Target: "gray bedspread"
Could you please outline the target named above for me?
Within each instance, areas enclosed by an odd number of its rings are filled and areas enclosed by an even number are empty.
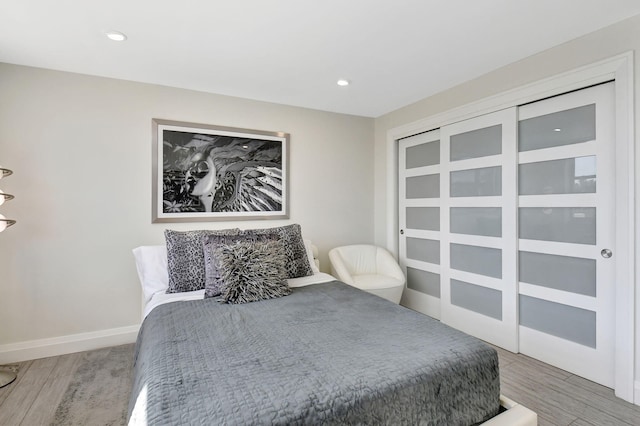
[[[204,425],[299,425],[303,424],[470,425],[483,421],[499,412],[499,381],[497,353],[493,348],[474,338],[452,329],[430,318],[338,282],[295,288],[292,294],[283,298],[240,305],[225,305],[210,299],[170,303],[155,308],[144,321],[137,340],[134,383],[129,408],[130,424],[167,425],[197,424]]]

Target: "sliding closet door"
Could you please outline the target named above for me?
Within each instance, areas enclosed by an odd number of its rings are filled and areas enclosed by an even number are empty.
[[[615,169],[615,104],[614,83],[607,83],[567,94],[451,124],[434,131],[404,139],[399,142],[400,226],[400,260],[407,277],[407,287],[402,304],[441,319],[446,324],[509,350],[523,353],[610,387],[614,385],[616,258],[620,255],[614,252],[616,228]]]
[[[399,259],[407,280],[403,301],[404,305],[438,319],[440,318],[440,191],[440,151],[439,130],[429,132],[413,136],[399,141],[399,224],[401,229],[399,239]]]
[[[610,387],[614,384],[614,349],[615,263],[616,255],[613,251],[615,234],[614,127],[614,91],[613,82],[523,106],[519,110],[518,174],[519,266],[519,328],[521,352]]]
[[[516,228],[516,107],[446,126],[440,129],[440,241],[441,319],[444,323],[511,351],[517,351]]]

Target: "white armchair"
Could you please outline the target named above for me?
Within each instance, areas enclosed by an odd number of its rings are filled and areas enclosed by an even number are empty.
[[[332,275],[347,284],[387,299],[397,304],[400,302],[405,282],[405,277],[399,265],[390,253],[385,249],[372,245],[352,245],[335,248],[329,251],[329,257]]]

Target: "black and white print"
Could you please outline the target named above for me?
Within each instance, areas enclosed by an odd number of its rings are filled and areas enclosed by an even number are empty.
[[[272,218],[283,218],[287,216],[286,169],[288,134],[266,132],[154,120],[154,142],[157,172],[154,181],[155,186],[154,221],[209,220]]]

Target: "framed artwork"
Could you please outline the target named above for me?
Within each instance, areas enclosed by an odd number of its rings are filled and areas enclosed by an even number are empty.
[[[288,160],[289,134],[173,121],[158,119],[153,119],[153,171],[152,222],[173,222],[272,219],[288,218]]]

